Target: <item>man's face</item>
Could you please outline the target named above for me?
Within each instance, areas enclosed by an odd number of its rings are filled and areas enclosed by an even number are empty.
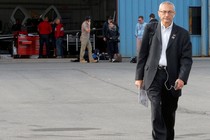
[[[111,28],[115,25],[111,22],[110,21],[109,25]]]
[[[47,17],[43,20],[48,21],[48,17]]]
[[[60,19],[57,19],[56,22],[56,24],[60,24]]]
[[[144,20],[141,18],[139,18],[138,21],[141,25],[142,24]]]
[[[91,19],[86,20],[87,23],[90,24],[91,24]]]
[[[175,12],[173,6],[169,4],[163,4],[160,8],[158,12],[158,14],[160,18],[160,19],[164,26],[167,26],[171,24],[175,15]]]

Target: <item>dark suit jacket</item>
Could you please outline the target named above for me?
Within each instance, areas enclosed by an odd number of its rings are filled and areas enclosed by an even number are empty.
[[[158,20],[156,19],[152,19],[148,22],[151,23],[158,22]]]
[[[192,62],[192,47],[189,34],[186,30],[180,27],[173,23],[173,25],[166,52],[167,62],[167,70],[169,74],[169,85],[174,85],[176,80],[179,78],[179,79],[183,80],[186,85],[188,83],[187,82],[191,68]],[[144,80],[144,86],[146,90],[148,89],[153,81],[157,71],[159,63],[161,52],[162,47],[161,32],[161,23],[159,22],[156,29],[154,29],[154,23],[148,24],[147,25],[144,30],[144,34],[143,36],[141,49],[138,58],[137,66],[136,71],[136,80]],[[175,91],[176,90],[171,90],[172,94],[177,97],[181,95],[181,90]],[[152,38],[151,45],[150,44],[150,38],[151,38],[150,34],[151,32],[155,32]]]

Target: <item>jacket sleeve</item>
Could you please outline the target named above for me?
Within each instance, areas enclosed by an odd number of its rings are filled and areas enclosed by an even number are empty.
[[[149,24],[147,25],[146,25],[143,36],[142,41],[142,43],[140,51],[137,57],[137,61],[136,72],[135,80],[143,80],[144,74],[144,67],[146,63],[149,52],[149,38],[150,28]]]
[[[187,82],[190,72],[193,61],[192,60],[192,45],[190,39],[189,33],[187,32],[186,32],[183,39],[183,44],[182,44],[183,46],[181,51],[180,66],[179,75],[179,79],[183,80],[186,85],[187,83]]]
[[[62,26],[58,25],[57,24],[55,34],[55,38],[58,38],[60,35],[60,31],[61,27]]]
[[[57,34],[58,30],[58,26],[56,26],[55,29],[54,35],[56,39],[58,36],[58,32]]]

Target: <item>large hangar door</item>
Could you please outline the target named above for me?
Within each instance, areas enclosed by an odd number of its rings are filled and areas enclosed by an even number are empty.
[[[90,15],[92,18],[92,28],[96,28],[97,30],[95,31],[96,37],[96,48],[100,50],[100,52],[106,52],[106,46],[103,40],[102,33],[102,29],[101,31],[104,22],[105,22],[108,16],[113,16],[118,17],[116,16],[117,14],[117,0],[72,0],[71,2],[70,0],[68,5],[64,5],[62,4],[59,6],[57,6],[58,10],[59,10],[63,20],[64,25],[66,30],[73,31],[77,32],[77,30],[80,30],[82,22],[83,22],[86,16]]]
[[[0,26],[1,28],[1,21],[2,23],[2,28],[1,32],[5,34],[9,34],[11,33],[11,29],[10,29],[13,23],[11,22],[10,18],[14,10],[17,6],[23,7],[27,12],[32,19],[35,19],[40,17],[43,13],[47,9],[51,6],[55,6],[58,11],[59,12],[62,19],[63,25],[64,23],[65,30],[80,30],[82,22],[84,21],[85,16],[90,15],[92,18],[92,28],[100,29],[108,16],[113,16],[113,14],[117,12],[117,0],[59,0],[50,0],[46,1],[40,0],[33,0],[29,1],[23,0],[1,0],[0,3]],[[103,46],[105,45],[100,42],[100,37],[101,33],[99,31],[96,36],[97,46]]]

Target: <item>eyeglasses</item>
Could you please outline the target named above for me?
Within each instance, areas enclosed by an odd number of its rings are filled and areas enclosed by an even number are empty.
[[[170,16],[171,15],[175,12],[173,11],[158,11],[165,15],[166,15],[167,12]]]

